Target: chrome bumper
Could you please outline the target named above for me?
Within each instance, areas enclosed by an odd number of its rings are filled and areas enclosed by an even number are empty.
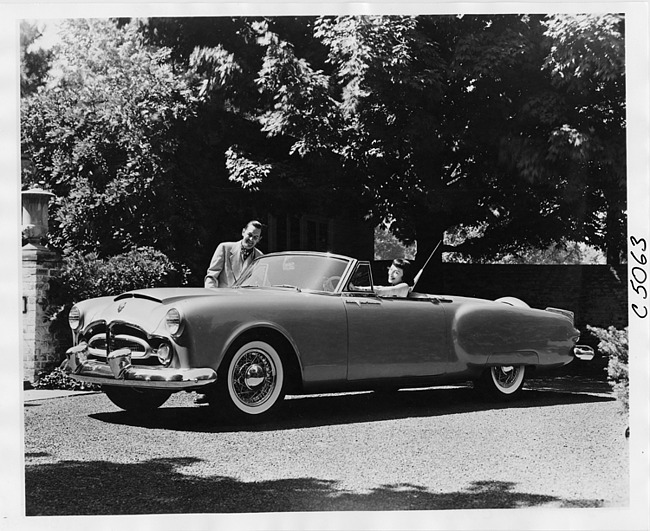
[[[84,382],[106,385],[142,388],[153,388],[179,391],[210,384],[216,381],[217,377],[216,372],[209,368],[183,369],[179,368],[135,367],[131,366],[131,351],[127,348],[120,349],[110,353],[107,359],[107,363],[87,359],[88,347],[86,343],[82,343],[66,351],[67,360],[66,372],[74,379]]]
[[[589,361],[593,359],[595,355],[595,353],[592,347],[584,345],[577,345],[573,347],[573,355],[577,358],[582,360]]]

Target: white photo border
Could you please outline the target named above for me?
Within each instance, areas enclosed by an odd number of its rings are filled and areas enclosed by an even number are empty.
[[[628,273],[633,266],[629,254],[630,238],[650,240],[650,145],[649,5],[648,1],[614,2],[379,2],[173,2],[128,3],[76,2],[45,2],[0,5],[0,68],[3,74],[0,90],[3,104],[0,108],[0,129],[1,237],[5,258],[2,262],[3,369],[0,373],[0,451],[4,458],[0,492],[0,529],[83,529],[92,531],[115,528],[171,530],[182,529],[302,529],[503,529],[647,529],[649,504],[648,420],[650,357],[648,319],[639,319],[631,307],[635,300],[628,287],[629,302],[631,430],[630,508],[500,510],[322,513],[276,513],[229,515],[185,515],[73,517],[25,517],[22,394],[22,360],[20,356],[20,181],[18,36],[20,19],[48,19],[97,17],[267,15],[368,14],[373,13],[394,14],[604,12],[626,14],[626,69],[628,128]]]

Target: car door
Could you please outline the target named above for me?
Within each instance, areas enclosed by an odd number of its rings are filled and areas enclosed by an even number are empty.
[[[445,373],[447,369],[449,350],[446,325],[443,305],[434,299],[382,298],[369,291],[355,291],[347,288],[342,297],[346,312],[348,328],[348,380],[427,376]],[[358,289],[363,290],[364,286],[354,286]]]

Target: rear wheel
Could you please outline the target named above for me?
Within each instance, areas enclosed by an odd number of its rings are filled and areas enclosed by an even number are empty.
[[[519,395],[523,387],[525,376],[525,366],[521,365],[514,365],[512,366],[498,366],[490,367],[484,371],[480,378],[475,383],[475,388],[484,396],[495,399],[511,399]]]
[[[165,403],[172,393],[168,391],[153,389],[149,389],[143,390],[129,387],[107,386],[102,386],[102,390],[107,396],[111,402],[120,408],[130,412],[142,412],[151,411],[156,409]]]
[[[277,350],[269,343],[259,340],[248,341],[233,349],[223,362],[217,382],[216,392],[212,397],[211,405],[218,409],[228,419],[238,421],[256,421],[266,419],[276,410],[284,398],[285,388],[285,368],[281,357]]]

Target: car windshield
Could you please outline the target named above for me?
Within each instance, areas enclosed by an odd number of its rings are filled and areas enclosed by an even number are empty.
[[[238,287],[286,287],[297,288],[301,290],[308,290],[334,292],[350,260],[338,257],[323,255],[305,255],[281,254],[263,256],[256,260],[237,284]]]

